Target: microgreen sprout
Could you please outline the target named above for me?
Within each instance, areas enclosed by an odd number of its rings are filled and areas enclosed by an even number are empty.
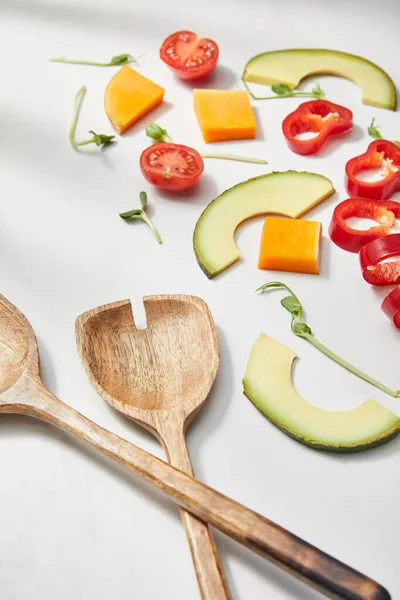
[[[141,209],[135,209],[125,212],[119,214],[120,217],[126,220],[133,218],[139,218],[143,220],[148,226],[152,231],[155,238],[159,244],[163,244],[161,238],[158,232],[149,217],[146,211],[147,203],[147,193],[144,191],[140,191],[140,197]]]
[[[65,63],[70,64],[83,65],[103,67],[115,66],[119,66],[132,63],[137,63],[137,59],[129,54],[122,54],[113,57],[107,62],[99,62],[83,60],[68,59],[64,57],[50,58],[49,61],[52,62]]]
[[[69,135],[69,139],[72,146],[76,148],[93,143],[99,147],[103,147],[113,143],[114,135],[110,136],[103,134],[96,134],[93,130],[88,131],[94,136],[88,139],[78,142],[75,140],[75,136],[77,124],[82,104],[83,98],[86,92],[86,87],[83,86],[77,93],[74,100],[74,106],[73,117],[70,129]]]
[[[396,397],[400,396],[400,390],[393,390],[389,388],[353,366],[330,350],[315,338],[310,327],[303,321],[303,307],[299,299],[287,285],[281,282],[276,281],[272,281],[260,287],[255,291],[262,294],[274,288],[285,289],[290,295],[285,297],[281,300],[281,304],[291,315],[291,330],[297,336],[305,339],[313,345],[328,357],[355,375],[369,383],[392,397]]]

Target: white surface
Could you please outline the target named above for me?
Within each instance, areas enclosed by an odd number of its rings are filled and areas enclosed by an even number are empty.
[[[385,585],[396,599],[400,597],[398,570],[400,437],[383,447],[356,455],[338,456],[315,452],[296,443],[266,421],[242,394],[241,382],[250,347],[262,330],[298,351],[295,379],[299,392],[316,405],[334,409],[350,407],[371,396],[400,415],[400,402],[384,396],[339,368],[290,332],[288,316],[280,306],[278,293],[258,298],[254,288],[271,279],[282,279],[292,286],[305,305],[308,322],[327,345],[392,387],[399,387],[399,334],[379,310],[384,291],[373,290],[362,280],[356,256],[343,252],[324,238],[322,274],[318,277],[261,272],[255,269],[262,219],[245,225],[237,235],[243,261],[210,282],[197,266],[192,250],[192,230],[201,211],[216,194],[244,179],[272,170],[309,169],[331,177],[338,193],[309,215],[323,222],[325,235],[334,204],[345,197],[343,178],[345,160],[365,150],[369,141],[365,129],[373,116],[386,136],[400,138],[399,114],[361,105],[359,90],[350,82],[324,77],[318,78],[329,98],[353,109],[356,126],[346,141],[337,141],[317,157],[303,158],[288,151],[280,130],[281,119],[298,105],[298,99],[256,103],[259,129],[258,141],[219,145],[229,151],[267,157],[269,168],[208,160],[201,185],[182,199],[159,194],[142,180],[137,157],[149,143],[142,129],[152,118],[166,128],[175,140],[205,149],[192,108],[191,85],[178,82],[158,58],[159,44],[173,31],[187,27],[215,39],[220,45],[220,67],[205,87],[235,87],[247,58],[267,49],[304,46],[336,48],[367,56],[400,81],[397,44],[400,7],[396,0],[355,2],[285,1],[156,2],[65,0],[4,0],[0,5],[0,32],[2,63],[0,102],[0,291],[26,314],[38,335],[44,379],[50,390],[95,421],[161,457],[160,445],[149,435],[114,412],[92,390],[82,370],[75,347],[74,320],[83,310],[130,296],[138,313],[142,295],[157,293],[192,293],[208,301],[218,328],[222,364],[209,401],[190,430],[188,440],[195,471],[204,481],[265,515]],[[197,586],[186,541],[176,508],[114,465],[49,426],[18,416],[0,417],[0,592],[2,600],[39,599],[198,599]],[[114,147],[103,153],[92,147],[79,154],[69,147],[68,136],[73,96],[83,83],[88,87],[78,131],[80,140],[89,129],[112,133],[103,108],[103,90],[115,70],[50,64],[46,58],[59,55],[102,60],[123,52],[144,53],[139,71],[166,87],[166,104],[136,126]],[[217,540],[235,599],[305,600],[320,596],[219,534]],[[122,223],[117,213],[138,206],[140,189],[148,190],[151,213],[165,243],[159,247],[145,225]]]

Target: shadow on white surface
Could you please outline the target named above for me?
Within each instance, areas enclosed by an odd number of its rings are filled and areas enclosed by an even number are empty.
[[[233,388],[234,374],[231,354],[225,334],[218,326],[216,326],[218,338],[221,361],[215,382],[211,390],[206,402],[197,416],[196,421],[192,423],[188,431],[189,435],[188,441],[190,446],[191,456],[195,464],[198,463],[198,459],[201,445],[206,444],[208,434],[218,428],[225,417],[228,410],[233,401]],[[201,479],[206,472],[206,465],[199,465],[199,469],[195,469]]]
[[[382,303],[383,301],[390,292],[397,287],[396,285],[386,286],[373,286],[369,284],[365,281],[365,285],[368,290],[369,287],[370,293],[372,290],[372,292],[378,300]],[[390,322],[387,316],[385,316],[383,312],[382,313],[381,317],[387,320],[387,323],[391,323]],[[360,271],[361,273],[361,268]]]
[[[325,235],[323,235],[321,240],[320,259],[320,272],[319,277],[328,278],[330,273],[331,268],[332,256],[332,243],[330,239]]]
[[[252,106],[256,121],[256,140],[263,141],[265,140],[265,134],[264,130],[263,121],[261,117],[260,111],[258,107],[253,105],[254,106]]]
[[[236,85],[238,77],[236,73],[226,66],[219,64],[215,70],[206,77],[200,80],[187,81],[176,79],[180,84],[186,88],[193,89],[228,89],[232,88]]]
[[[94,10],[90,5],[87,9],[83,4],[70,3],[66,0],[62,3],[58,2],[36,0],[4,0],[0,5],[0,11],[31,17],[35,20],[44,21],[52,21],[63,25],[68,23],[72,26],[84,29],[93,28],[104,30],[109,34],[110,30],[127,31],[130,35],[135,28],[154,32],[159,30],[163,36],[166,30],[176,30],[176,13],[172,11],[166,11],[162,19],[154,19],[154,10],[142,10],[140,5],[136,3],[134,19],[128,19],[126,13],[111,5],[109,10]]]
[[[64,125],[64,130],[56,131],[48,127],[43,127],[43,122],[25,118],[23,114],[16,111],[9,111],[2,109],[4,121],[2,131],[2,143],[0,147],[0,157],[3,165],[10,164],[13,168],[17,164],[28,172],[35,171],[37,175],[42,174],[49,177],[49,165],[43,161],[43,155],[51,158],[51,176],[58,177],[65,173],[66,164],[62,154],[59,149],[60,139],[66,150],[70,153],[69,157],[73,160],[75,156],[82,160],[88,159],[100,161],[103,166],[110,170],[115,168],[111,159],[112,154],[123,141],[116,136],[115,142],[104,148],[100,148],[94,144],[76,148],[72,147],[69,141],[68,134],[69,124]],[[76,135],[77,141],[87,138],[90,134]],[[115,133],[110,125],[106,132],[111,135]]]
[[[46,347],[41,340],[37,336],[37,340],[39,352],[40,367],[41,377],[43,382],[46,387],[52,394],[57,395],[57,390],[55,372],[52,365],[52,361],[51,356]]]
[[[67,452],[77,454],[80,459],[89,460],[98,467],[107,471],[115,478],[119,478],[127,485],[132,488],[134,494],[146,497],[149,502],[155,503],[161,510],[166,511],[175,519],[179,519],[179,515],[177,507],[157,490],[148,485],[139,478],[117,463],[110,460],[80,440],[53,426],[34,418],[27,417],[20,415],[5,414],[0,416],[0,436],[3,437],[25,439],[34,436],[43,436],[56,441],[64,446]]]
[[[182,192],[177,192],[169,191],[158,188],[157,192],[159,196],[167,200],[177,203],[187,201],[191,204],[203,206],[205,208],[211,200],[213,200],[218,194],[218,188],[215,179],[207,172],[204,171],[199,181],[191,188]],[[205,162],[205,171],[207,167]]]

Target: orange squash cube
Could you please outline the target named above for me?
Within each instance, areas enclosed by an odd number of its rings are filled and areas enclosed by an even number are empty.
[[[320,222],[285,218],[267,217],[263,227],[258,265],[258,269],[264,269],[314,274],[320,273],[320,244],[322,232],[322,226]]]
[[[106,89],[105,96],[105,111],[113,126],[116,131],[121,134],[142,117],[163,102],[164,93],[164,89],[131,68],[126,64],[112,77]]]
[[[246,139],[251,139],[255,138],[256,132],[256,120],[250,103],[248,94],[240,90],[222,90],[194,89],[194,108],[201,131],[205,142],[211,142]]]

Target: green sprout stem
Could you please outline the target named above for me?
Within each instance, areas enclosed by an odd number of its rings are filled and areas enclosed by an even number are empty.
[[[223,159],[235,161],[251,163],[260,164],[268,164],[267,160],[262,159],[249,157],[238,155],[231,154],[211,153],[201,153],[202,158]]]
[[[393,397],[397,397],[400,395],[400,391],[393,390],[368,375],[352,365],[348,362],[330,350],[320,342],[311,334],[305,333],[299,337],[303,337],[318,349],[331,359],[358,377],[364,380],[385,393]]]
[[[314,88],[310,91],[296,91],[291,89],[287,86],[282,84],[277,84],[271,87],[274,92],[274,87],[278,90],[280,86],[287,89],[284,93],[280,92],[272,96],[256,96],[250,88],[246,81],[242,80],[242,82],[248,94],[255,100],[266,100],[293,97],[323,98],[325,98],[324,91],[320,88],[319,84]]]
[[[82,86],[78,91],[74,99],[74,106],[73,117],[71,125],[69,134],[69,138],[71,145],[75,147],[79,145],[85,145],[89,141],[81,142],[75,142],[75,136],[77,124],[83,99],[86,92],[86,86]]]
[[[142,214],[141,216],[142,220],[146,223],[153,233],[153,234],[155,238],[159,244],[162,244],[162,240],[159,233],[158,232],[151,220],[148,216],[146,212],[142,209]]]
[[[100,147],[110,145],[115,136],[110,136],[102,134],[97,134],[93,131],[88,132],[93,134],[93,137],[79,142],[75,140],[76,129],[79,116],[84,96],[86,92],[86,87],[84,86],[79,89],[74,99],[74,104],[73,117],[69,133],[69,140],[71,144],[75,149],[79,147],[87,145],[93,143]]]
[[[108,62],[101,62],[82,60],[68,59],[64,57],[50,58],[49,61],[52,62],[71,64],[80,65],[84,65],[102,67],[116,66],[133,63],[137,63],[136,58],[128,54],[124,54],[115,56]]]
[[[342,358],[330,350],[313,336],[311,329],[303,320],[303,308],[299,299],[287,285],[281,282],[274,281],[266,284],[257,289],[256,292],[264,293],[273,288],[281,288],[285,289],[289,292],[290,296],[285,298],[281,301],[282,306],[291,313],[291,329],[294,334],[305,339],[329,358],[350,372],[392,397],[400,397],[400,390],[393,390],[352,365]]]
[[[237,155],[226,153],[200,153],[202,158],[221,159],[243,162],[259,164],[268,164],[267,160],[255,158]],[[151,138],[159,142],[169,143],[173,143],[173,141],[170,137],[167,131],[155,123],[152,123],[146,127],[146,135]]]

